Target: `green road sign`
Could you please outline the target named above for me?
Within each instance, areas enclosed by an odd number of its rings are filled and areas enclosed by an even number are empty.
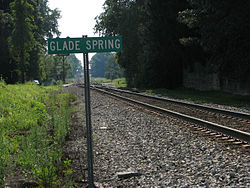
[[[88,52],[117,52],[122,50],[122,36],[106,37],[90,37],[84,36],[81,38],[54,38],[48,39],[48,53],[51,54],[67,55],[71,53],[83,53],[84,71],[85,98],[86,123],[86,127],[87,133],[86,132],[87,142],[87,147],[88,169],[88,187],[94,187],[93,164],[93,154],[92,143],[91,118],[90,95],[89,72],[89,67]]]
[[[118,52],[122,50],[122,37],[120,36],[115,36],[111,37],[97,37],[77,38],[54,38],[48,39],[48,53],[51,54],[59,54],[80,53],[101,52]]]

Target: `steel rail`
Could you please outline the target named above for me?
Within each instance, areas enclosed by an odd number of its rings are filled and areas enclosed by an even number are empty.
[[[169,99],[160,97],[143,94],[130,91],[126,90],[121,90],[121,89],[105,87],[95,86],[96,88],[103,89],[111,90],[119,92],[131,94],[135,95],[159,100],[173,103],[188,106],[198,108],[200,109],[209,111],[214,112],[220,113],[226,115],[236,116],[237,117],[246,119],[250,120],[250,115],[249,113],[239,112],[235,112],[237,111],[223,109],[212,107],[196,104],[191,103],[187,102],[179,101],[173,99]]]
[[[160,112],[165,113],[176,118],[180,119],[206,127],[206,128],[232,137],[250,143],[250,133],[245,132],[214,123],[197,118],[183,114],[165,109],[163,108],[152,105],[142,102],[136,101],[136,100],[121,96],[118,95],[104,90],[96,87],[92,87],[90,88],[105,94],[113,96],[117,98],[131,102],[138,105],[144,106],[151,109],[156,110]]]

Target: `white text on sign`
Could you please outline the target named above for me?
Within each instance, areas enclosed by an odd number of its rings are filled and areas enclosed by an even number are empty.
[[[78,40],[79,41],[75,40],[77,41],[63,41],[62,47],[61,45],[60,47],[59,41],[51,41],[50,44],[50,50],[53,51],[58,51],[73,50],[80,50],[80,41]]]
[[[119,49],[121,46],[121,41],[120,39],[112,40],[109,39],[105,40],[101,40],[95,39],[97,40],[86,40],[86,49],[91,51],[92,50],[101,50],[108,49],[106,50]]]
[[[120,36],[114,36],[110,37],[98,37],[78,38],[56,38],[48,39],[48,53],[51,54],[60,54],[79,53],[100,52],[118,52],[122,50],[122,37]]]

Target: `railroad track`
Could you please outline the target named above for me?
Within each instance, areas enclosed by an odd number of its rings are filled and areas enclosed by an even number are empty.
[[[201,131],[213,134],[215,132],[220,134],[215,136],[222,138],[226,140],[230,140],[236,143],[240,143],[245,146],[249,147],[250,141],[250,114],[246,113],[232,111],[230,110],[226,110],[195,104],[168,99],[159,97],[151,96],[134,92],[112,88],[99,86],[94,85],[90,88],[117,98],[131,102],[135,104],[144,106],[162,113],[165,113],[171,116],[190,122],[199,126]]]

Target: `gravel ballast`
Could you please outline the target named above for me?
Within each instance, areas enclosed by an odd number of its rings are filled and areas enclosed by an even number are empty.
[[[95,161],[94,165],[95,181],[100,183],[102,187],[115,187],[119,186],[126,187],[227,187],[250,187],[250,182],[249,174],[250,170],[250,157],[238,150],[233,149],[206,137],[193,132],[182,121],[167,117],[163,117],[139,108],[111,98],[93,91],[91,93],[92,115],[93,138]],[[125,173],[126,177],[118,176]]]
[[[182,121],[160,115],[149,111],[106,96],[95,91],[91,91],[92,125],[93,132],[94,160],[94,178],[97,185],[100,187],[250,187],[250,157],[240,150],[229,147],[210,138],[194,132]],[[72,135],[69,135],[69,139],[65,146],[68,155],[72,160],[72,164],[75,176],[78,181],[83,168],[86,168],[86,139],[81,132],[85,126],[84,117],[84,112],[79,112],[76,116],[78,123],[72,131]],[[78,100],[79,110],[83,108],[83,91],[75,88],[74,90],[82,100]],[[81,187],[87,184],[83,183]],[[87,179],[82,175],[83,179]]]

